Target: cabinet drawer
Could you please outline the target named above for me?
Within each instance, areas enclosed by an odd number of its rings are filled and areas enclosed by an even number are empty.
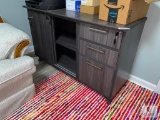
[[[80,26],[80,37],[83,38],[87,39],[91,41],[93,41],[97,43],[101,44],[117,49],[119,49],[121,44],[122,36],[122,32],[118,31],[119,30],[114,30],[110,29],[97,26],[84,23],[81,23]]]
[[[109,97],[109,96],[111,92],[111,88],[114,74],[114,70],[110,68],[106,67],[101,64],[99,64],[94,61],[88,59],[81,56],[79,56],[79,81],[83,83],[91,88],[96,91],[107,97]]]
[[[94,44],[81,40],[80,41],[80,48],[79,46],[80,50],[80,54],[81,54],[88,57],[96,60],[104,64],[106,64],[113,67],[116,67],[116,65],[118,57],[118,52],[111,50],[108,49]]]

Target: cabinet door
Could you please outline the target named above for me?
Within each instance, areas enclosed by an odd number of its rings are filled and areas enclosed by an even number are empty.
[[[106,97],[110,98],[109,97],[111,92],[111,90],[112,83],[114,72],[115,71],[109,68],[104,66],[104,65],[97,63],[94,61],[88,59],[81,56],[79,56],[79,81],[83,83],[94,90],[98,92]]]
[[[30,24],[31,30],[33,41],[35,52],[36,55],[43,59],[48,63],[52,65],[55,63],[55,45],[54,41],[55,42],[53,38],[54,38],[53,35],[54,32],[52,28],[52,22],[51,17],[42,13],[40,13],[32,11],[28,11],[28,16]]]

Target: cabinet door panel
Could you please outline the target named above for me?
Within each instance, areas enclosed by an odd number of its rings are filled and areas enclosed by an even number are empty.
[[[30,25],[32,37],[32,39],[34,47],[35,54],[40,57],[41,57],[41,53],[40,55],[42,49],[41,48],[41,42],[39,42],[41,38],[40,37],[40,32],[39,23],[38,19],[39,21],[38,13],[30,11],[28,11],[28,17]]]
[[[110,90],[112,90],[112,86],[114,77],[115,70],[111,69],[112,68],[105,67],[104,74],[104,78],[102,82],[102,94],[108,97],[110,97],[112,91]]]
[[[85,59],[85,58],[80,56],[79,59],[80,57],[79,63],[80,61],[79,66],[79,73],[80,81],[82,82],[96,91],[101,92],[101,85],[102,87],[101,80],[103,79],[104,71],[104,67],[101,65],[97,64],[93,61],[88,60],[90,59]],[[97,67],[94,67],[95,66]]]
[[[35,54],[46,61],[47,62],[52,65],[55,63],[55,59],[54,50],[55,44],[53,38],[53,34],[51,33],[54,33],[52,29],[52,23],[51,23],[52,21],[50,16],[40,13],[31,11],[28,11],[29,19],[30,19],[31,33],[32,31],[33,42],[35,50]]]
[[[109,97],[111,92],[112,80],[113,80],[114,70],[113,70],[109,68],[104,66],[104,65],[97,63],[94,61],[88,59],[81,56],[79,56],[79,81],[83,83],[91,88],[96,91],[100,93],[106,97]]]

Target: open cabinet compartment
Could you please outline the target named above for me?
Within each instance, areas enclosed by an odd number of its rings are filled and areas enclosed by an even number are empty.
[[[57,62],[56,66],[63,71],[69,74],[74,77],[76,77],[76,69],[77,71],[76,62],[76,52],[73,51],[60,45],[58,45],[56,46],[57,56]]]
[[[63,71],[74,77],[76,77],[77,66],[76,65],[76,47],[77,49],[76,42],[76,22],[71,21],[67,20],[64,20],[59,18],[55,18],[54,22],[55,28],[55,33],[56,45],[57,61],[56,67],[57,67]]]
[[[56,18],[55,21],[55,33],[56,43],[60,45],[65,47],[74,51],[76,51],[76,22],[64,20],[59,18]]]

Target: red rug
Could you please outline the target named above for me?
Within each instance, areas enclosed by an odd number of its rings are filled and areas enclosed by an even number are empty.
[[[89,88],[78,82],[65,74],[61,72],[59,72],[47,79],[39,83],[36,87],[36,91],[37,95],[31,100],[16,111],[7,118],[7,120],[105,120],[103,119],[110,120],[148,120],[153,119],[151,120],[156,120],[160,119],[160,96],[157,94],[130,82],[126,83],[125,87],[118,93],[110,105],[108,105],[106,99]]]

